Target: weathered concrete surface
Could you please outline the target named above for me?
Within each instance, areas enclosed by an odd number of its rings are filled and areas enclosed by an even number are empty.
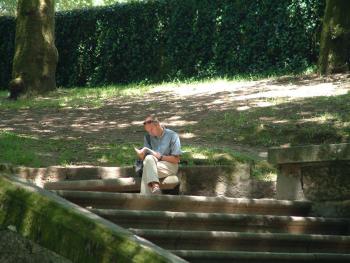
[[[180,194],[187,195],[214,196],[222,196],[240,198],[273,198],[275,195],[275,181],[262,181],[251,177],[250,172],[250,166],[246,164],[238,164],[235,166],[208,166],[186,167],[182,167],[179,173],[181,182],[180,187]]]
[[[141,182],[141,178],[128,177],[126,178],[105,179],[79,180],[65,180],[53,182],[48,182],[44,184],[43,188],[47,190],[65,190],[88,191],[113,192],[140,192]],[[160,187],[163,191],[168,190],[172,190],[178,186],[179,182],[179,178],[175,175],[171,175],[160,179]]]
[[[184,166],[179,168],[178,174],[180,182],[180,187],[179,194],[188,195],[219,196],[223,196],[241,198],[271,198],[275,197],[276,191],[276,182],[259,180],[251,176],[251,167],[247,164],[237,164],[234,166]],[[83,166],[69,166],[65,167],[55,166],[44,168],[14,167],[14,166],[2,164],[0,170],[9,174],[16,174],[19,178],[24,178],[41,187],[48,182],[56,182],[66,180],[87,180],[127,178],[125,177],[136,176],[133,167],[105,167]],[[172,180],[165,179],[165,183],[174,185]],[[135,191],[135,186],[131,186],[132,190]],[[163,189],[169,189],[168,186]]]
[[[53,251],[74,262],[186,262],[170,253],[141,238],[134,235],[128,231],[88,211],[65,200],[50,192],[44,190],[15,177],[4,176],[0,176],[0,227],[14,226],[21,235],[29,239],[33,240],[40,245]]]
[[[62,263],[71,263],[73,262],[51,251],[38,245],[30,240],[23,237],[19,234],[13,231],[6,229],[0,229],[0,262],[5,263]]]
[[[129,210],[170,211],[181,212],[216,213],[250,214],[269,215],[304,216],[309,214],[311,207],[311,202],[307,201],[293,201],[269,199],[257,199],[241,198],[219,197],[196,196],[176,195],[143,195],[136,193],[120,193],[100,192],[78,191],[70,191],[60,190],[54,192],[68,200],[83,207],[102,209],[118,209]]]
[[[269,148],[268,153],[268,161],[272,164],[278,165],[292,163],[300,163],[321,162],[325,161],[346,160],[350,160],[350,143],[343,143],[341,144],[335,144],[313,145],[304,146],[288,147],[275,147]]]
[[[350,200],[346,200],[344,201],[337,201],[317,202],[313,202],[312,206],[311,215],[314,216],[320,216],[334,218],[350,218]],[[350,226],[349,224],[348,230],[348,234],[350,234]]]
[[[333,201],[350,200],[350,160],[348,161],[341,161],[325,162],[319,163],[312,165],[305,165],[301,166],[301,171],[303,186],[305,197],[310,200],[317,201]]]
[[[295,164],[285,164],[279,168],[277,180],[276,194],[276,198],[282,200],[304,200],[305,198],[302,184],[301,177],[300,167]]]
[[[14,174],[21,178],[28,180],[41,187],[42,187],[45,182],[58,181],[69,179],[70,180],[74,180],[103,179],[107,179],[120,178],[127,177],[134,174],[134,169],[131,167],[107,167],[85,166],[53,166],[42,168],[35,168],[20,166],[14,166],[7,164],[0,164],[0,172],[10,174]]]
[[[324,213],[324,215],[331,216],[325,211],[328,209],[339,216],[343,215],[348,217],[349,215],[343,205],[339,206],[340,203],[350,201],[350,144],[342,143],[344,144],[317,145],[283,148],[273,148],[269,149],[269,161],[278,167],[277,190],[277,199],[283,199],[294,200],[307,199],[313,201],[318,204],[315,208],[320,214]],[[320,205],[324,201],[328,201],[327,207]],[[337,206],[332,208],[332,204]]]

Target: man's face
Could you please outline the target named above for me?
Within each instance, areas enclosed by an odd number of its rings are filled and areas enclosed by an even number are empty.
[[[155,124],[151,118],[147,118],[144,122],[144,128],[146,131],[147,132],[151,135],[154,136],[156,126],[155,128]]]

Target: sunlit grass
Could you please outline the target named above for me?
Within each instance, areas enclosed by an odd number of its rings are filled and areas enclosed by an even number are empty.
[[[130,97],[144,94],[154,86],[149,85],[140,84],[131,84],[127,85],[115,85],[84,88],[59,88],[55,91],[51,92],[44,96],[39,96],[31,99],[25,98],[21,98],[16,101],[10,101],[5,98],[9,95],[7,91],[0,91],[0,109],[25,109],[56,108],[70,108],[89,107],[98,108],[102,107],[107,100],[111,100],[119,97]]]
[[[227,110],[226,112],[214,113],[205,121],[212,124],[215,123],[215,127],[220,127],[220,130],[208,130],[206,133],[206,138],[215,142],[224,141],[229,141],[254,146],[258,145],[267,147],[287,144],[294,145],[317,144],[327,143],[348,142],[350,139],[350,93],[338,96],[322,97],[311,98],[306,100],[295,100],[291,102],[287,100],[280,100],[278,104],[268,107],[253,108],[241,111],[233,110]],[[199,125],[205,126],[205,122]]]
[[[103,106],[106,101],[122,97],[139,97],[153,90],[170,90],[178,92],[180,96],[182,92],[187,95],[191,95],[191,90],[198,90],[201,92],[211,91],[222,88],[232,88],[235,84],[239,85],[240,82],[267,79],[275,79],[282,75],[273,72],[272,73],[256,74],[239,74],[229,77],[221,77],[194,79],[192,78],[179,80],[175,80],[159,83],[149,83],[146,81],[138,83],[109,85],[93,87],[84,87],[60,88],[43,96],[39,96],[31,99],[21,98],[16,101],[11,101],[7,100],[8,92],[0,89],[0,109],[13,109],[68,108],[90,107],[99,108]]]
[[[116,166],[130,166],[134,164],[136,157],[133,146],[142,146],[138,143],[96,144],[89,142],[83,142],[78,140],[48,139],[41,139],[34,137],[21,135],[11,132],[0,132],[0,162],[15,165],[22,165],[30,167],[43,167],[55,165],[81,165]],[[275,174],[274,168],[262,161],[255,159],[251,156],[235,152],[228,148],[212,148],[197,146],[183,146],[184,155],[181,158],[181,165],[189,166],[194,165],[235,165],[238,163],[246,163],[252,165],[253,170],[253,175],[260,178],[264,178],[271,174]]]

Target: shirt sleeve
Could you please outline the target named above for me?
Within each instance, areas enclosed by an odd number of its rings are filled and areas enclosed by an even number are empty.
[[[181,146],[180,140],[178,134],[174,133],[174,135],[171,142],[170,149],[171,155],[182,155]]]

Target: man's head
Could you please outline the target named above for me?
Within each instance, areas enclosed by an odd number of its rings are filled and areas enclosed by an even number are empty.
[[[146,117],[143,123],[144,127],[145,130],[152,136],[159,136],[162,134],[163,130],[163,129],[157,117],[153,115],[150,115]]]

